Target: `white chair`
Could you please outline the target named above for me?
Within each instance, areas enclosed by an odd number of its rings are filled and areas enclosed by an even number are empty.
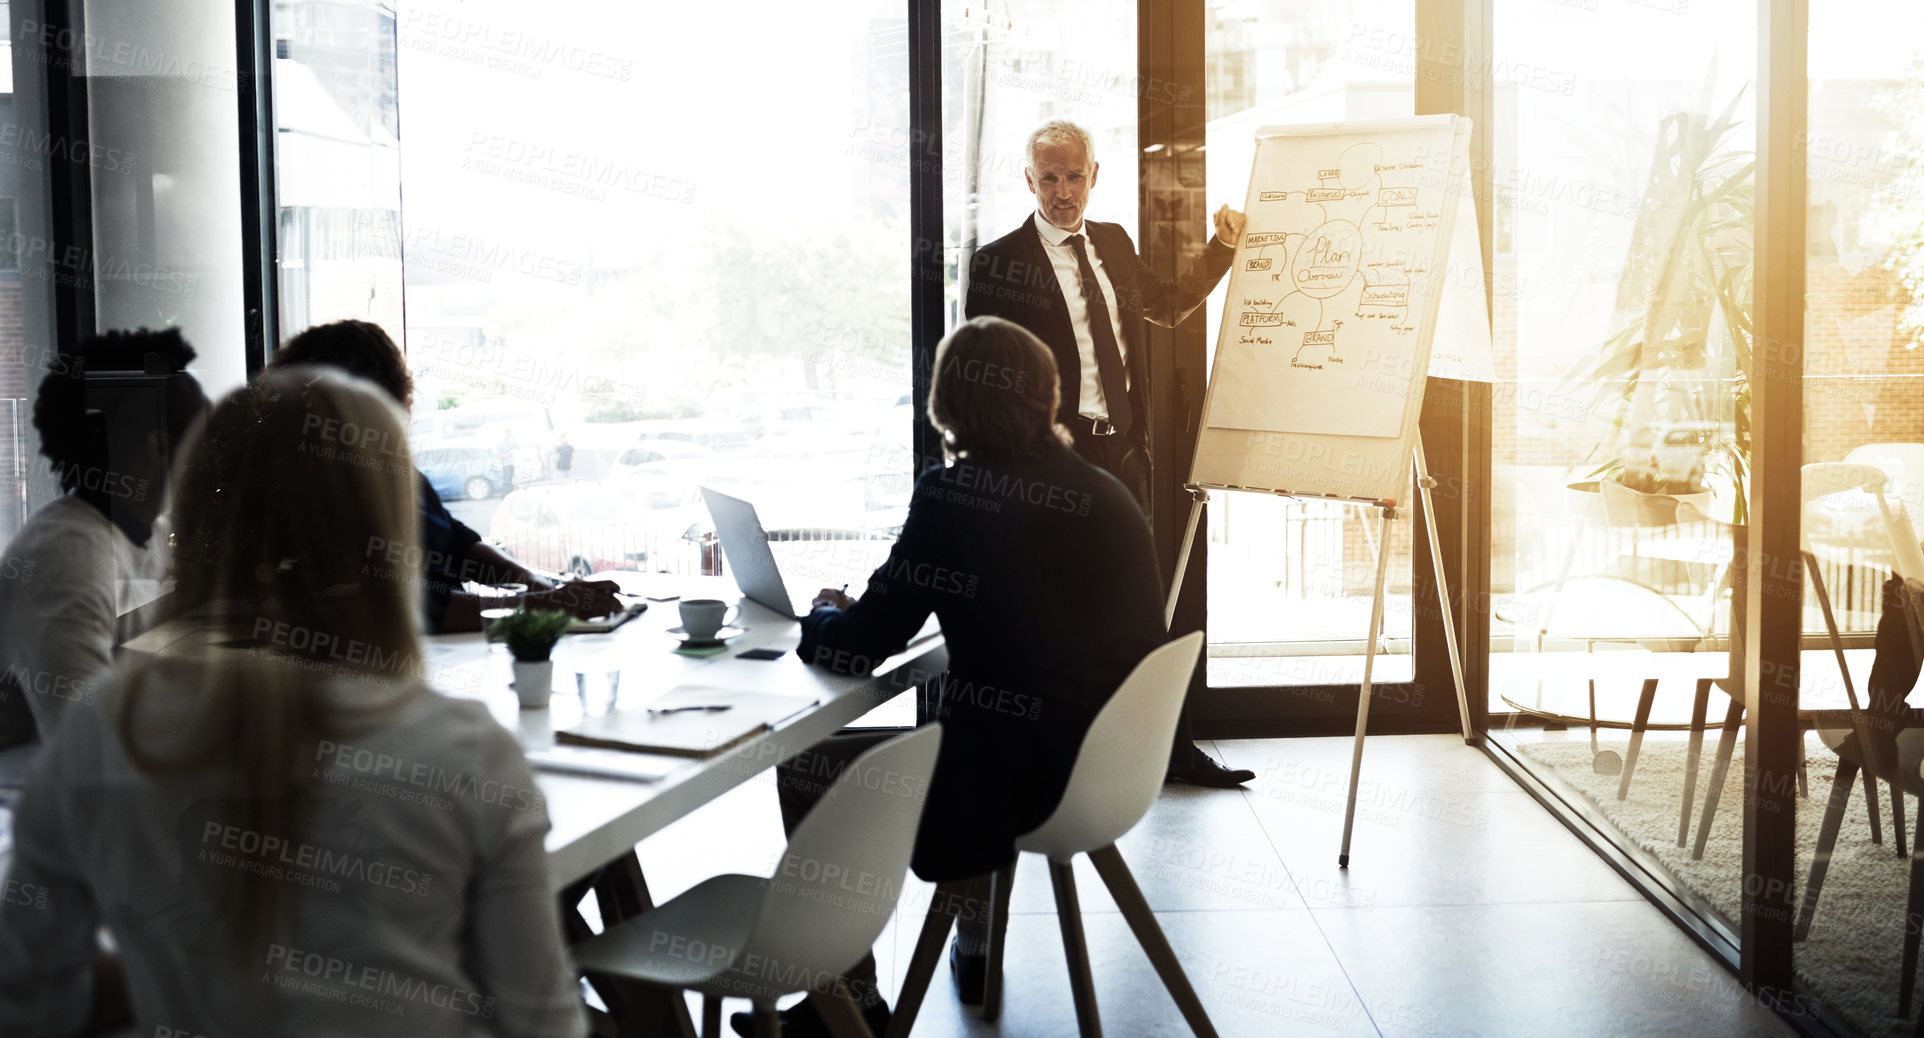
[[[1017,839],[1017,850],[1047,855],[1081,1036],[1095,1038],[1101,1031],[1071,862],[1077,854],[1086,852],[1197,1038],[1215,1038],[1215,1030],[1114,843],[1142,820],[1161,790],[1179,714],[1203,643],[1203,633],[1194,631],[1157,648],[1139,663],[1096,717],[1084,739],[1060,803],[1044,824]],[[905,1038],[912,1027],[957,910],[961,883],[939,886],[916,947],[889,1032],[890,1038]],[[1006,935],[1013,864],[996,874],[992,891],[991,934],[983,1012],[992,1021],[999,1012],[1003,949]]]
[[[1745,599],[1733,589],[1730,604],[1729,676],[1716,682],[1730,697],[1691,854],[1692,860],[1702,860],[1748,707],[1744,649]],[[1875,486],[1882,487],[1883,475],[1865,466],[1844,466],[1867,471],[1849,474],[1824,463],[1804,467],[1803,506],[1823,497],[1854,488],[1847,477],[1860,478],[1859,487],[1875,473]],[[1846,669],[1845,678],[1849,704],[1848,710],[1816,710],[1800,707],[1796,714],[1799,731],[1835,727],[1840,718],[1854,729],[1868,733],[1871,720],[1859,706]],[[1694,714],[1690,749],[1686,767],[1685,811],[1691,806],[1704,720],[1701,704]],[[1839,646],[1828,598],[1806,539],[1800,546],[1803,569],[1816,582],[1819,600],[1832,633],[1834,648]],[[1678,517],[1686,521],[1707,521],[1729,528],[1735,555],[1742,556],[1747,529],[1712,519],[1687,503],[1679,506]],[[1869,821],[1874,842],[1882,842],[1874,785],[1870,785]],[[1805,790],[1803,761],[1798,766],[1800,795]],[[1838,647],[1840,668],[1844,660]],[[1685,831],[1680,827],[1680,845]]]
[[[1854,688],[1828,590],[1811,539],[1811,504],[1837,495],[1860,491],[1871,495],[1882,515],[1882,526],[1892,542],[1894,558],[1902,559],[1904,553],[1882,494],[1889,477],[1875,466],[1841,462],[1804,464],[1801,471],[1802,521],[1800,525],[1800,552],[1805,569],[1820,606],[1847,699],[1852,729],[1857,729],[1865,758],[1864,779],[1874,843],[1882,840],[1876,781],[1885,772],[1868,737],[1869,718],[1863,711]],[[1894,777],[1891,783],[1893,829],[1898,854],[1903,855],[1906,840],[1903,796]],[[1819,736],[1834,749],[1841,743],[1845,731],[1818,727]],[[1908,568],[1899,561],[1893,568],[1902,577]],[[1911,543],[1911,552],[1917,554],[1917,544]]]
[[[743,997],[753,1002],[758,1036],[779,1036],[778,998],[804,990],[828,996],[815,1003],[837,1035],[870,1035],[840,978],[869,952],[895,908],[905,878],[941,738],[941,725],[929,724],[875,747],[854,760],[797,827],[773,878],[726,874],[706,880],[663,905],[621,923],[574,947],[577,964],[587,973],[659,987],[694,990],[704,994],[703,1036],[719,1038],[722,997]]]
[[[1806,940],[1846,809],[1855,772],[1862,769],[1867,790],[1873,791],[1873,839],[1876,843],[1875,782],[1880,777],[1890,781],[1897,855],[1905,856],[1904,793],[1924,793],[1917,770],[1901,767],[1901,761],[1880,761],[1868,734],[1869,721],[1859,726],[1859,759],[1853,760],[1840,752],[1837,775],[1820,829],[1818,842],[1793,932],[1793,940]],[[1839,463],[1836,468],[1867,469],[1861,488],[1872,495],[1892,550],[1893,574],[1904,582],[1913,651],[1924,648],[1924,630],[1920,630],[1920,608],[1924,606],[1924,551],[1903,507],[1884,498],[1885,473],[1870,466],[1849,466]],[[1917,934],[1907,932],[1899,1012],[1908,1017],[1917,952]],[[1820,726],[1818,735],[1834,750],[1840,750],[1849,730]],[[1913,856],[1912,911],[1924,906],[1924,893],[1917,881],[1924,862]],[[1846,670],[1844,680],[1847,691],[1852,687]],[[1844,669],[1840,650],[1839,667]]]

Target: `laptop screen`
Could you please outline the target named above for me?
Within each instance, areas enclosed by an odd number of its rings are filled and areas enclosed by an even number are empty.
[[[701,492],[714,520],[727,562],[744,596],[785,616],[797,616],[796,607],[785,586],[764,529],[753,504],[703,486]]]

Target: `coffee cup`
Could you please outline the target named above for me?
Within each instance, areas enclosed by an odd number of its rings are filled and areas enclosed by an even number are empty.
[[[682,628],[689,640],[700,641],[713,640],[717,633],[728,623],[729,606],[725,601],[713,599],[682,600],[679,606]]]

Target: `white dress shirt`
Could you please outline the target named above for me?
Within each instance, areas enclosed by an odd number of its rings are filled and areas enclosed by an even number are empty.
[[[146,587],[161,577],[165,559],[166,528],[158,523],[147,547],[137,546],[100,510],[76,496],[66,494],[34,513],[0,552],[0,660],[0,732],[13,733],[31,723],[45,742],[68,706],[95,700],[98,680],[112,663],[114,647],[130,632],[136,606],[154,596]]]
[[[1033,219],[1058,281],[1076,339],[1081,367],[1078,413],[1085,417],[1107,420],[1109,414],[1090,328],[1088,309],[1080,290],[1081,281],[1080,268],[1074,249],[1066,241],[1073,234],[1083,235],[1085,251],[1108,309],[1114,337],[1123,367],[1125,387],[1129,385],[1127,366],[1127,348],[1119,320],[1120,313],[1113,286],[1095,247],[1088,240],[1086,219],[1077,231],[1066,231],[1049,222],[1038,209]]]

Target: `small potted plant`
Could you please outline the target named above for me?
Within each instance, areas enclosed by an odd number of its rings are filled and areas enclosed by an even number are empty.
[[[513,668],[514,684],[521,706],[527,710],[547,707],[552,690],[553,664],[550,655],[554,646],[570,626],[571,618],[564,612],[543,610],[521,610],[495,621],[494,634],[507,645],[514,658]]]

